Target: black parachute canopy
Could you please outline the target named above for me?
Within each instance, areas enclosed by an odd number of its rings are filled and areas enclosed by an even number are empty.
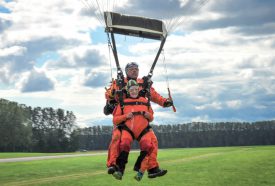
[[[118,13],[110,12],[104,12],[104,17],[106,25],[106,32],[110,32],[118,34],[127,35],[146,38],[151,39],[161,40],[167,36],[167,33],[165,25],[161,20],[135,16],[123,15]]]

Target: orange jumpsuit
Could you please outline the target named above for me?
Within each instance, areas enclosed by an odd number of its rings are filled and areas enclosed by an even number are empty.
[[[149,123],[153,120],[153,112],[152,108],[146,105],[148,101],[145,97],[140,97],[136,99],[128,98],[124,100],[125,105],[124,107],[123,114],[119,104],[114,111],[113,124],[117,125],[123,122],[133,133],[135,139],[137,139],[140,135],[143,130],[148,127]],[[141,163],[140,169],[144,172],[144,171],[158,166],[158,163],[156,159],[157,155],[157,141],[156,137],[151,128],[148,132],[141,137],[139,142],[140,150],[148,153]],[[122,130],[121,139],[119,147],[119,152],[126,151],[124,152],[129,152],[132,143],[134,139],[130,133],[126,130]],[[128,113],[134,113],[134,117],[131,119],[127,119],[126,117]],[[145,111],[149,112],[149,119],[146,119],[143,115]],[[136,103],[133,105],[127,105],[130,103]],[[151,158],[151,153],[153,155]]]
[[[114,127],[112,134],[112,137],[108,150],[107,167],[110,167],[112,165],[116,165],[116,158],[118,157],[119,153],[119,147],[121,132],[116,126],[115,124]],[[116,81],[112,81],[111,87],[107,89],[105,93],[105,97],[108,101],[116,99],[118,103],[118,97],[115,95],[114,94],[115,90],[118,90],[119,88],[116,83]],[[167,99],[158,94],[152,86],[150,90],[151,97],[151,101],[160,105],[161,106],[163,106],[164,103]],[[155,161],[156,161],[157,157],[157,145],[158,147],[157,139],[155,135],[153,135],[152,140],[153,138],[156,140],[153,140],[156,148],[153,149],[153,153],[151,153],[151,156],[153,156],[149,158]],[[142,87],[143,79],[139,78],[137,78],[137,82],[140,86],[139,87],[140,90],[142,90]],[[125,77],[124,81],[126,85],[128,81],[128,80]],[[152,168],[155,168],[153,167],[149,166]]]

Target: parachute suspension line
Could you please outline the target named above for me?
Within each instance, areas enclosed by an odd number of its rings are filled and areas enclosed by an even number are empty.
[[[162,57],[163,61],[162,59],[164,67],[164,71],[166,82],[167,89],[168,91],[168,95],[169,99],[173,102],[173,101],[170,90],[169,83],[168,75],[167,68],[165,61],[165,57],[164,50],[162,52]],[[176,109],[173,103],[172,108],[175,113],[176,111]]]
[[[167,68],[165,61],[166,61],[165,56],[164,50],[160,53],[162,53],[162,59],[164,71],[166,84],[167,88],[169,88],[169,82]]]
[[[194,6],[194,8],[197,12],[209,2],[209,0],[200,0],[202,1],[198,1],[200,2]],[[182,24],[185,20],[186,19],[181,18],[183,19],[179,20],[179,24]],[[188,17],[187,16],[186,21],[187,23],[191,21],[191,19],[192,18]]]
[[[106,8],[102,10],[107,11],[105,10],[110,11],[111,11],[109,8],[109,1],[107,1],[107,10]]]
[[[172,31],[172,28],[178,25],[178,23],[177,25],[179,19],[183,17],[184,16],[177,16],[177,17],[174,15],[176,14],[171,11],[169,11],[168,18],[167,22],[166,20],[165,22],[168,33],[169,35]],[[184,0],[183,4],[185,4],[184,6],[190,1],[188,0]]]
[[[99,0],[96,0],[98,10],[99,10],[101,16],[102,14],[101,21],[101,22],[102,25],[106,25],[105,24],[102,24],[103,23],[104,23],[104,12],[103,14],[104,10],[102,10],[100,5],[98,1]]]
[[[114,11],[116,6],[116,0],[111,1],[113,2],[112,11]]]
[[[189,16],[183,17],[185,16],[179,16],[181,17],[174,18],[173,23],[169,25],[168,31],[169,30],[171,32],[176,31],[174,30],[178,27],[177,26],[182,24],[183,23],[189,23],[191,21],[191,17]],[[198,3],[191,5],[193,6],[189,6],[186,10],[187,13],[190,9],[192,9],[198,11],[203,7],[210,1],[208,0],[196,0],[198,1],[194,1]]]
[[[104,11],[108,10],[106,11],[114,11],[114,10],[116,6],[116,0],[112,0],[110,1],[108,0],[107,3],[107,9]]]
[[[93,9],[92,5],[87,1],[89,0],[81,0],[82,4],[86,7],[87,10],[92,10]],[[88,12],[92,15],[90,16],[93,16],[91,11]]]
[[[102,23],[102,18],[96,13],[93,12],[94,8],[95,10],[97,6],[92,2],[94,1],[85,0],[81,0],[82,4],[84,4],[85,7],[89,10],[90,10],[89,12],[93,18],[93,13],[95,14],[96,18],[100,23],[101,25],[105,25],[103,21]]]
[[[88,10],[92,8],[90,7],[88,2],[85,0],[81,0],[82,4],[87,8],[85,9],[89,9]],[[90,12],[89,11],[89,13],[90,13]]]

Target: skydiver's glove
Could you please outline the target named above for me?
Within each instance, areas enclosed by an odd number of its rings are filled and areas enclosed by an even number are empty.
[[[164,102],[163,107],[171,107],[173,105],[173,101],[170,99],[168,99]]]
[[[145,97],[148,92],[149,94],[151,86],[153,82],[151,80],[148,76],[143,76],[142,79],[143,79],[143,83],[142,85],[143,89],[139,91],[139,96],[141,97]]]
[[[153,82],[152,81],[148,76],[144,76],[142,77],[143,81],[143,88],[146,89],[150,88]]]
[[[105,115],[109,115],[113,113],[114,109],[115,109],[116,103],[115,101],[109,101],[111,102],[106,101],[106,105],[104,107],[103,111]]]

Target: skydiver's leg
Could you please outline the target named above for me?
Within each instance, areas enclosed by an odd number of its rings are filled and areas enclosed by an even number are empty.
[[[152,152],[150,153],[149,158],[148,169],[151,169],[159,166],[159,164],[157,160],[158,150],[158,142],[157,138],[154,133],[153,130],[149,130],[151,131],[147,133],[151,134],[150,135],[153,148],[152,147]]]
[[[148,178],[154,178],[158,177],[163,176],[167,173],[167,170],[161,169],[159,168],[159,164],[157,160],[158,146],[158,142],[157,138],[152,130],[151,131],[151,138],[153,146],[153,148],[152,152],[149,156],[148,165]]]
[[[121,139],[119,147],[120,151],[119,155],[116,160],[116,163],[118,167],[118,171],[115,171],[113,175],[115,178],[121,180],[124,173],[125,168],[128,161],[128,157],[130,150],[131,145],[133,140],[131,135],[127,131],[123,130],[122,131]]]
[[[139,171],[139,170],[141,166],[141,164],[143,160],[146,156],[147,155],[151,153],[153,149],[153,145],[151,141],[150,132],[150,131],[144,135],[139,142],[140,146],[140,150],[141,150],[140,154],[136,161],[134,168],[135,171]]]
[[[152,144],[150,131],[143,136],[139,142],[141,151],[139,157],[138,157],[134,167],[134,170],[137,171],[137,175],[135,177],[136,180],[139,181],[141,180],[145,171],[148,170],[149,162],[149,157],[152,152],[153,148],[153,144]]]
[[[107,160],[108,174],[113,174],[116,170],[117,168],[116,164],[116,160],[119,154],[119,147],[121,135],[121,131],[117,128],[114,128],[113,130],[112,137],[108,150],[108,156]]]

